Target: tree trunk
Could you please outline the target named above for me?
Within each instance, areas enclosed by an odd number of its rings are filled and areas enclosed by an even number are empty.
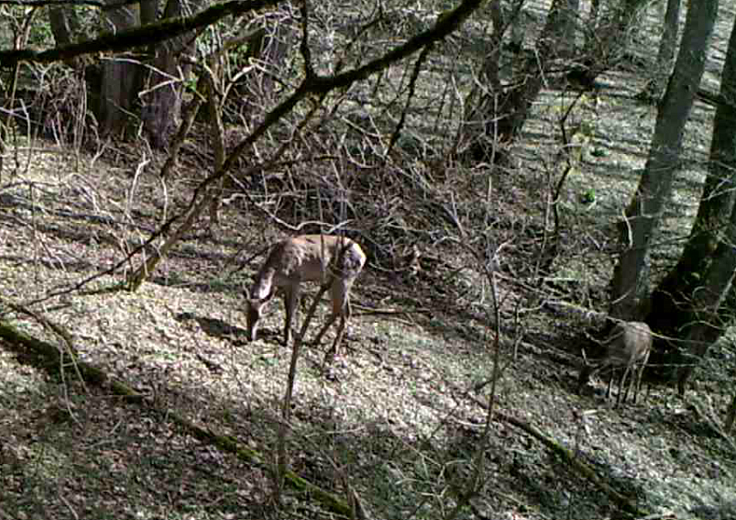
[[[653,309],[647,321],[665,337],[677,337],[685,333],[689,335],[704,335],[691,329],[704,325],[714,328],[712,334],[699,340],[707,342],[699,345],[685,343],[682,350],[670,348],[665,351],[666,356],[656,360],[660,364],[688,364],[685,357],[692,357],[691,361],[698,361],[707,351],[710,345],[722,335],[724,327],[733,322],[731,305],[736,296],[736,292],[727,277],[733,253],[729,247],[736,224],[736,208],[734,204],[734,189],[736,181],[736,109],[733,104],[736,94],[736,21],[730,37],[721,82],[721,93],[714,120],[708,175],[705,182],[698,213],[689,238],[678,264],[664,279],[652,295]],[[718,294],[718,304],[723,308],[719,310],[712,300],[705,316],[701,316],[703,304],[701,294]],[[680,369],[678,378],[683,392],[685,382],[693,371]],[[699,321],[692,325],[694,318]]]
[[[265,25],[251,34],[248,40],[247,50],[242,59],[243,66],[256,65],[235,84],[234,91],[237,95],[230,95],[225,101],[231,112],[239,116],[238,125],[245,121],[246,125],[257,126],[273,104],[274,94],[276,84],[274,78],[278,77],[277,70],[282,67],[289,48],[288,42],[291,37],[292,28],[289,23],[266,21]]]
[[[124,135],[132,130],[131,118],[139,114],[153,147],[160,148],[166,144],[181,110],[181,77],[188,69],[180,66],[178,57],[191,39],[191,35],[184,35],[150,47],[148,51],[151,58],[148,67],[139,66],[140,54],[116,55],[84,70],[87,83],[88,104],[97,119],[101,135]],[[181,0],[168,0],[164,12],[159,16],[161,0],[140,0],[140,8],[126,6],[115,0],[105,0],[106,4],[121,4],[104,9],[101,24],[103,31],[118,32],[138,25],[156,22],[160,18],[176,17],[184,14]],[[57,43],[64,44],[83,38],[71,6],[49,8],[49,22]],[[148,86],[142,107],[138,97],[145,82]]]
[[[181,86],[189,66],[180,67],[178,57],[186,46],[191,47],[189,35],[185,35],[151,47],[148,53],[153,56],[152,65],[148,70],[146,94],[143,98],[143,104],[141,116],[145,130],[152,146],[157,149],[161,149],[167,145],[173,132],[181,111]],[[158,20],[158,0],[148,0],[141,5],[142,24],[152,23]],[[168,0],[162,18],[169,18],[181,16],[183,12],[181,0]]]
[[[679,394],[684,396],[686,384],[694,369],[707,352],[711,345],[717,341],[725,332],[732,319],[731,315],[720,312],[724,300],[731,291],[734,274],[736,267],[736,253],[732,246],[736,237],[736,212],[733,212],[730,226],[725,240],[721,242],[713,258],[713,262],[708,270],[702,287],[694,296],[685,329],[684,349],[679,352],[679,361],[676,376]]]
[[[97,117],[101,135],[124,135],[129,128],[129,115],[136,113],[137,96],[142,84],[142,69],[135,61],[133,56],[126,60],[124,55],[116,55],[110,59],[102,61],[100,73],[100,97],[89,105]],[[139,21],[138,10],[125,6],[119,7],[109,7],[103,10],[103,30],[117,32],[138,25]],[[118,4],[117,0],[105,0],[105,4]]]
[[[591,0],[589,12],[587,20],[587,29],[585,33],[586,49],[592,44],[592,39],[595,34],[597,30],[600,8],[600,0]]]
[[[667,0],[667,5],[663,25],[663,32],[660,40],[658,53],[653,76],[647,83],[642,92],[638,97],[647,100],[659,100],[662,96],[666,85],[666,81],[669,76],[674,59],[679,25],[680,10],[681,0]]]
[[[568,79],[586,88],[594,84],[595,79],[616,61],[611,57],[623,48],[621,43],[635,20],[635,15],[647,0],[624,0],[618,8],[606,15],[606,22],[599,21],[598,1],[592,5],[588,20],[599,24],[603,29],[595,33],[595,37],[586,39],[589,43],[582,54],[576,50],[576,31],[580,5],[579,0],[553,0],[544,29],[537,42],[537,53],[527,53],[518,72],[518,77],[509,83],[520,86],[501,92],[493,91],[482,99],[473,113],[475,117],[467,126],[471,128],[482,127],[480,139],[469,132],[467,137],[472,143],[467,152],[473,161],[492,161],[501,166],[508,162],[503,145],[513,142],[527,120],[530,107],[539,95],[544,83],[551,78],[550,71],[555,69],[564,70],[566,63],[569,70]],[[593,32],[589,29],[585,36],[590,36]]]
[[[601,12],[599,2],[592,2],[585,34],[585,46],[582,52],[578,54],[577,63],[573,70],[568,74],[568,78],[585,87],[591,87],[599,75],[609,69],[621,60],[627,53],[631,38],[629,34],[636,26],[637,15],[646,7],[647,0],[618,0],[614,6],[609,6],[607,10]]]
[[[57,46],[69,44],[74,42],[75,38],[80,32],[80,26],[76,11],[74,6],[67,6],[63,7],[59,5],[54,5],[49,7],[48,15],[49,17],[49,24]]]
[[[734,421],[736,418],[736,395],[735,393],[728,408],[726,417],[724,421],[724,430],[726,434],[731,434],[733,429]]]
[[[222,93],[218,89],[218,84],[222,73],[220,63],[221,57],[216,57],[209,68],[200,72],[203,76],[203,86],[206,91],[208,121],[210,129],[210,144],[214,153],[213,171],[221,171],[226,159],[225,142],[225,131],[222,118],[222,105],[219,101]],[[219,182],[220,188],[212,197],[210,204],[210,222],[212,227],[219,225],[219,210],[224,189],[230,176],[226,175]]]
[[[648,280],[643,278],[642,274],[652,237],[658,227],[661,215],[670,198],[674,174],[679,167],[684,127],[689,116],[704,69],[706,52],[718,9],[718,0],[702,0],[690,4],[680,52],[666,91],[659,108],[654,134],[646,166],[635,195],[626,212],[626,219],[619,224],[620,242],[623,251],[614,270],[611,315],[618,318],[629,320],[636,318],[643,304],[648,287]]]
[[[558,58],[570,60],[574,59],[578,52],[577,45],[577,36],[578,22],[580,19],[580,0],[567,0],[565,8],[562,13],[561,28],[561,33],[559,38],[560,46],[557,51]]]
[[[513,81],[514,69],[513,59],[505,59],[502,47],[504,34],[511,27],[512,37],[511,47],[515,58],[520,58],[523,41],[523,29],[520,24],[521,12],[521,3],[515,2],[516,8],[510,8],[500,2],[491,2],[489,8],[493,30],[486,48],[479,80],[466,99],[466,106],[470,107],[470,114],[463,124],[463,133],[466,141],[471,142],[471,153],[477,160],[483,160],[486,154],[493,156],[494,128],[488,128],[486,121],[496,121],[497,105],[502,90],[501,75],[502,63],[508,74],[507,81]],[[489,140],[492,146],[484,146]]]
[[[563,39],[569,34],[570,7],[577,5],[576,0],[553,0],[544,29],[537,42],[537,53],[532,53],[524,58],[524,62],[519,71],[519,75],[524,81],[519,81],[520,87],[500,92],[489,85],[489,93],[481,98],[478,108],[472,111],[473,116],[466,126],[470,129],[482,127],[479,137],[471,130],[467,137],[472,142],[468,152],[473,161],[492,161],[499,165],[507,164],[507,158],[503,152],[503,145],[511,142],[520,131],[528,116],[529,109],[541,90],[553,61],[571,45]],[[492,59],[498,60],[501,50],[499,46],[493,53]],[[501,147],[496,146],[499,142]]]

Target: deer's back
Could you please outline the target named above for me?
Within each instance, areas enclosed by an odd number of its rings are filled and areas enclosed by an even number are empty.
[[[264,267],[274,270],[274,280],[279,286],[301,281],[322,281],[324,276],[329,273],[331,269],[338,269],[344,278],[353,278],[359,274],[366,260],[366,256],[359,245],[348,238],[328,235],[303,235],[284,240],[277,244],[272,251]],[[339,265],[335,263],[336,257],[339,261]]]
[[[650,328],[645,322],[626,322],[617,324],[607,342],[606,353],[604,363],[611,365],[630,365],[645,358],[651,347],[652,343],[652,333]]]

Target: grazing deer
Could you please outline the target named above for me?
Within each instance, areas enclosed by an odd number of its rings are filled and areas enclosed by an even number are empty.
[[[256,276],[247,301],[247,331],[252,342],[256,339],[258,322],[263,315],[266,304],[271,300],[277,288],[283,292],[285,311],[284,342],[288,345],[290,338],[292,321],[297,310],[302,281],[314,281],[329,284],[332,307],[332,314],[318,334],[315,343],[319,343],[325,333],[339,316],[341,319],[331,352],[337,354],[346,323],[351,314],[349,298],[352,285],[364,266],[367,257],[357,243],[345,237],[325,235],[303,235],[283,240],[275,245]]]
[[[626,367],[619,381],[619,388],[616,402],[616,406],[620,405],[621,395],[627,376],[631,373],[631,379],[624,395],[623,401],[626,402],[630,388],[636,377],[636,387],[634,395],[635,404],[640,387],[642,374],[648,361],[653,340],[651,330],[647,324],[642,322],[623,322],[616,325],[612,333],[606,341],[606,351],[604,356],[598,363],[584,365],[581,370],[578,381],[578,392],[587,383],[591,376],[604,370],[611,371],[606,396],[607,400],[610,395],[615,369]]]

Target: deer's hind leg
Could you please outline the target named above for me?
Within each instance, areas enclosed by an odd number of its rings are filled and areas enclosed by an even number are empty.
[[[644,358],[641,362],[641,366],[638,367],[636,383],[636,387],[633,400],[634,404],[636,404],[641,385],[641,381],[643,374],[643,372],[646,367],[650,354],[648,350]],[[650,386],[647,388],[651,388],[651,384]],[[647,396],[648,398],[648,391]]]

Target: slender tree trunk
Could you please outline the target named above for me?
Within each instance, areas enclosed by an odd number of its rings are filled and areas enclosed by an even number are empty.
[[[208,70],[203,70],[204,86],[206,90],[208,121],[210,129],[210,144],[214,153],[213,171],[221,171],[226,158],[225,143],[225,131],[222,119],[222,112],[221,93],[218,87],[218,80],[220,80],[221,70],[219,63],[222,58],[218,57],[212,61],[218,64],[210,66]],[[220,189],[212,197],[209,210],[210,214],[210,222],[213,227],[219,224],[219,211],[224,188],[230,175],[225,175],[220,182]]]
[[[78,57],[63,60],[67,66],[76,71],[75,78],[75,92],[64,99],[61,110],[54,110],[53,113],[47,113],[38,120],[42,122],[41,132],[45,135],[51,134],[55,137],[74,144],[75,149],[83,142],[88,131],[88,108],[90,101],[94,101],[94,107],[99,106],[99,65],[93,66],[88,58]],[[48,8],[49,24],[57,46],[70,44],[85,39],[77,13],[78,7],[73,5],[53,5]],[[43,110],[48,112],[47,108]]]
[[[718,11],[718,0],[701,0],[690,4],[680,52],[666,91],[659,108],[656,125],[647,163],[635,195],[626,212],[626,219],[619,224],[620,242],[623,251],[615,268],[612,284],[613,291],[612,316],[628,320],[638,317],[648,289],[648,281],[642,277],[651,240],[658,227],[663,209],[670,200],[673,178],[679,166],[684,127],[689,116],[704,69],[707,48]]]
[[[76,11],[74,6],[66,6],[54,5],[49,7],[48,13],[51,30],[57,45],[65,45],[73,42],[80,31],[80,26]]]
[[[647,83],[642,93],[639,97],[652,100],[659,100],[662,96],[666,85],[666,81],[670,74],[675,54],[679,24],[680,10],[681,0],[667,0],[667,5],[663,25],[663,32],[660,40],[654,75]]]
[[[2,173],[4,165],[4,157],[6,150],[6,144],[11,134],[10,129],[13,125],[14,109],[16,94],[19,86],[22,66],[20,62],[14,64],[8,78],[7,76],[1,84],[4,89],[0,89],[0,96],[2,96],[4,105],[0,107],[5,110],[0,111],[0,173]],[[25,16],[25,20],[22,24],[18,25],[13,24],[13,49],[18,50],[26,47],[30,36],[32,24],[31,23],[35,15],[35,10],[29,10]]]

